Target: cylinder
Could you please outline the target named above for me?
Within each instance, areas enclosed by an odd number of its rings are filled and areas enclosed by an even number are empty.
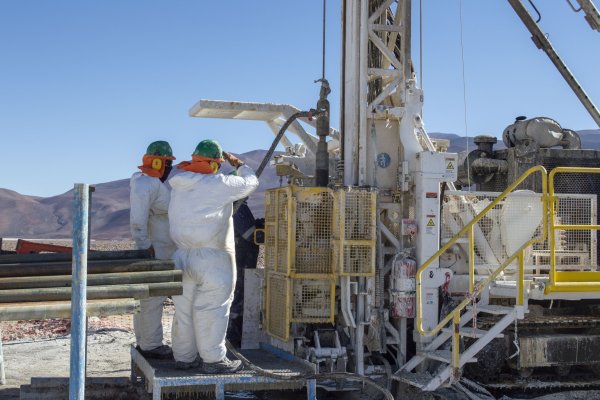
[[[534,141],[540,148],[550,148],[559,145],[563,137],[563,132],[559,123],[550,118],[544,117],[540,117],[529,119],[524,119],[524,117],[519,117],[515,122],[507,127],[503,133],[503,142],[508,147],[513,147],[518,144],[527,144]]]
[[[416,310],[416,285],[415,280],[417,268],[416,260],[405,256],[399,256],[395,258],[392,266],[391,281],[391,314],[393,318],[414,318]]]
[[[88,286],[117,285],[150,283],[171,282],[181,282],[182,278],[182,270],[168,270],[166,271],[134,272],[108,273],[106,274],[94,274],[88,275]],[[51,288],[70,287],[72,283],[70,275],[57,275],[55,276],[39,276],[17,277],[0,278],[0,287],[3,290],[16,289]]]
[[[33,320],[60,318],[70,318],[71,314],[71,305],[70,301],[63,301],[61,302],[25,303],[13,303],[0,306],[0,321]],[[131,299],[113,299],[109,300],[89,300],[86,305],[86,314],[89,316],[95,316],[99,317],[111,315],[131,314],[139,311],[139,300]]]
[[[87,269],[89,206],[89,184],[76,184],[74,190],[73,250],[72,259],[72,277],[71,320],[70,376],[69,393],[69,400],[85,400],[86,333]]]
[[[35,263],[58,262],[71,262],[72,254],[58,253],[43,253],[39,254],[14,254],[0,255],[0,264],[15,263]],[[147,250],[125,250],[121,251],[90,251],[88,254],[88,261],[109,260],[120,260],[145,259],[149,259],[150,255]]]
[[[330,91],[328,82],[323,80],[321,88],[320,98],[317,104],[317,109],[320,111],[325,111],[317,118],[316,127],[316,132],[319,138],[317,145],[315,179],[315,185],[318,187],[326,187],[329,182],[329,156],[326,138],[329,134],[330,126],[329,114],[330,110],[330,105],[327,96]]]
[[[103,260],[88,262],[87,274],[116,273],[152,271],[174,270],[174,263],[170,260]],[[72,271],[71,263],[58,262],[56,263],[35,263],[13,264],[0,264],[0,278],[35,276],[70,275]]]

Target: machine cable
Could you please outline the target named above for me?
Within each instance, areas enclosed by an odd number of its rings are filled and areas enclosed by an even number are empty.
[[[325,54],[326,48],[326,0],[323,0],[323,4],[322,35],[322,73],[321,80],[325,80],[325,62],[326,52]]]
[[[513,344],[515,345],[516,349],[516,350],[510,357],[509,355],[509,359],[511,359],[515,357],[520,353],[520,349],[518,339],[518,328],[517,319],[515,319],[514,325],[515,323],[514,339]]]
[[[534,22],[538,23],[540,22],[542,17],[541,14],[535,5],[532,0],[528,0],[528,1],[533,8],[537,14],[538,15],[538,19]]]
[[[347,372],[316,373],[304,374],[292,376],[276,374],[259,367],[253,364],[233,347],[229,341],[226,341],[226,347],[232,354],[242,362],[244,366],[262,376],[268,377],[273,379],[291,381],[301,381],[315,379],[315,380],[344,379],[357,380],[380,391],[384,395],[387,400],[394,400],[394,398],[390,391],[373,380],[367,377],[353,373]]]
[[[466,143],[466,154],[468,155],[470,151],[469,148],[469,135],[468,128],[467,107],[466,90],[465,67],[464,52],[463,29],[462,0],[460,0],[459,5],[460,29],[460,35],[461,57],[462,74],[463,96],[464,120]],[[467,181],[469,184],[469,191],[471,190],[470,167],[470,161],[468,156],[466,157],[467,169]]]
[[[422,0],[420,0],[419,5],[419,76],[421,89],[423,89],[423,60],[422,56],[423,48],[422,27],[423,21],[422,4]]]
[[[570,0],[566,0],[567,2],[574,12],[578,13],[579,12],[583,9],[582,8],[581,6],[577,9],[574,7]]]

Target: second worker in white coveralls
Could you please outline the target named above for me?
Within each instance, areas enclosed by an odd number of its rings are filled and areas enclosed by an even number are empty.
[[[142,171],[134,173],[130,180],[130,227],[132,237],[138,249],[148,249],[156,259],[166,260],[171,259],[176,247],[170,237],[169,222],[167,213],[170,197],[170,188],[165,181],[170,174],[172,167],[173,154],[169,143],[165,141],[155,141],[148,146],[146,153],[143,157],[143,165],[138,168]],[[134,315],[134,328],[138,352],[148,358],[156,358],[163,359],[172,357],[172,352],[170,348],[163,344],[163,329],[162,325],[163,305],[166,297],[153,297],[140,300],[140,313]]]
[[[174,256],[175,266],[183,270],[183,295],[172,297],[175,304],[175,316],[172,333],[173,353],[178,367],[182,369],[201,367],[203,373],[231,373],[241,369],[241,361],[226,358],[225,338],[230,307],[232,303],[236,277],[234,232],[232,214],[234,201],[247,197],[260,185],[252,169],[235,157],[223,151],[217,141],[205,140],[198,144],[192,156],[192,161],[179,164],[181,172],[169,180],[172,189],[169,210],[171,236],[178,248]],[[221,163],[226,160],[236,169],[237,175],[226,175],[218,173]]]

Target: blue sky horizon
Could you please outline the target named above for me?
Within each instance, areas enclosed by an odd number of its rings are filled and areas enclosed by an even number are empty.
[[[321,35],[322,1],[201,2],[188,0],[165,2],[155,0],[122,2],[115,0],[96,2],[24,0],[0,3],[0,45],[4,61],[0,65],[0,132],[9,168],[0,181],[0,187],[28,195],[47,197],[64,193],[76,182],[95,184],[127,178],[136,171],[148,142],[168,139],[178,160],[187,160],[198,142],[205,138],[218,139],[226,150],[238,153],[269,147],[274,135],[264,123],[191,118],[187,112],[199,99],[210,99],[291,104],[302,109],[315,107],[320,87],[313,82],[321,76]],[[423,0],[423,66],[419,65],[419,1],[413,1],[413,63],[425,93],[424,120],[427,131],[470,136],[489,134],[496,136],[519,115],[554,117],[564,127],[576,130],[599,129],[543,52],[535,47],[528,32],[506,1],[484,2],[473,0]],[[600,33],[592,30],[579,13],[574,13],[565,2],[535,2],[542,15],[540,25],[593,101],[600,102],[600,80],[597,72],[600,61]],[[328,0],[327,5],[327,39],[326,74],[331,84],[332,126],[339,127],[340,0]],[[462,51],[464,55],[464,102]]]

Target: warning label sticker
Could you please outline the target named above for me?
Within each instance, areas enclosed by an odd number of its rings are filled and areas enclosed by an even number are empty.
[[[435,225],[435,223],[433,219],[431,218],[429,218],[427,223],[427,227],[434,227]]]
[[[455,169],[454,168],[454,165],[452,161],[449,161],[447,164],[446,169],[451,170]]]

